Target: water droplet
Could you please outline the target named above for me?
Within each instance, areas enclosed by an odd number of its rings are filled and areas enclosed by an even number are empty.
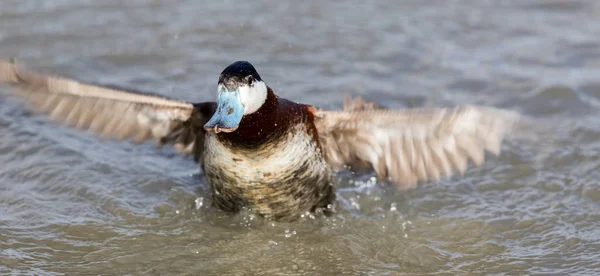
[[[176,210],[175,213],[178,214],[181,212],[178,210]]]
[[[197,254],[199,254],[199,251],[194,252]]]
[[[393,202],[395,203],[391,203],[390,210],[391,211],[397,211],[397,203]]]
[[[197,210],[201,208],[203,205],[203,197],[199,197],[195,199],[195,207]]]
[[[350,200],[351,202],[351,206],[357,210],[360,210],[360,205],[356,200],[355,198],[351,198]]]
[[[270,240],[269,239],[268,244],[272,246],[277,246],[278,244],[276,241]]]
[[[407,222],[403,222],[402,225],[403,230],[404,232],[407,228],[407,225],[412,225],[412,222],[410,221],[405,221]]]

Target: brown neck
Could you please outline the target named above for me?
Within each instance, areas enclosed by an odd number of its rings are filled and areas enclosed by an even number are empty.
[[[251,148],[260,146],[270,140],[278,137],[286,131],[290,124],[290,120],[281,117],[278,111],[279,99],[270,88],[267,88],[267,97],[263,105],[256,112],[246,115],[244,115],[237,130],[231,133],[223,133],[217,134],[220,140],[236,147]]]

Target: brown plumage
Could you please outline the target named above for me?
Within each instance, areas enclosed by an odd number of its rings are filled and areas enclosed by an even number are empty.
[[[318,140],[318,135],[314,126],[314,117],[308,106],[292,102],[278,97],[269,88],[267,98],[259,110],[243,118],[238,129],[231,133],[208,133],[206,140],[204,171],[211,188],[218,196],[213,197],[214,202],[220,209],[236,212],[243,206],[248,206],[265,217],[281,221],[295,220],[301,214],[321,209],[327,212],[328,204],[334,203],[335,195],[332,185],[332,173],[321,152]]]
[[[461,174],[466,170],[468,161],[472,161],[477,166],[483,163],[485,150],[495,155],[499,154],[502,138],[516,125],[520,117],[518,113],[510,111],[486,107],[462,106],[451,108],[392,110],[380,109],[372,104],[363,105],[360,98],[353,102],[346,101],[345,111],[315,111],[316,124],[326,161],[336,170],[346,165],[358,168],[373,168],[379,178],[388,180],[404,188],[414,187],[418,182],[439,181],[442,176],[449,177],[457,172]]]
[[[79,129],[88,130],[103,137],[121,140],[130,139],[135,143],[139,143],[149,140],[154,140],[159,144],[173,144],[180,151],[186,154],[194,154],[197,159],[201,157],[205,131],[202,127],[214,112],[217,103],[212,102],[193,104],[149,94],[145,94],[96,85],[85,84],[69,79],[43,75],[20,69],[16,63],[0,61],[0,81],[12,84],[18,85],[20,89],[13,90],[15,95],[24,100],[27,105],[35,111],[49,115],[51,119]]]
[[[214,133],[205,131],[204,126],[217,110],[217,102],[207,102],[194,104],[155,95],[135,92],[105,86],[84,84],[73,80],[39,74],[22,70],[14,63],[0,61],[0,81],[19,86],[13,94],[22,99],[34,110],[48,114],[51,118],[77,128],[89,130],[102,136],[141,142],[152,139],[161,144],[172,144],[181,152],[192,155],[202,164],[212,191],[215,205],[223,210],[236,211],[245,206],[253,209],[263,216],[279,220],[294,220],[302,213],[325,207],[333,201],[334,195],[331,185],[331,171],[349,166],[355,169],[373,169],[378,177],[404,188],[413,187],[418,183],[437,180],[466,171],[468,160],[479,166],[484,160],[485,150],[498,155],[503,138],[521,118],[517,112],[486,107],[462,106],[452,108],[388,110],[359,99],[345,99],[343,111],[327,111],[285,100],[275,95],[270,88],[266,88],[264,104],[252,113],[243,115],[238,127],[232,133]],[[249,65],[254,77],[221,75],[219,83],[224,82],[227,89],[233,89],[243,82],[248,82],[253,90],[252,81],[262,81],[252,66],[248,63],[233,74],[247,73]],[[234,111],[227,109],[227,117]]]

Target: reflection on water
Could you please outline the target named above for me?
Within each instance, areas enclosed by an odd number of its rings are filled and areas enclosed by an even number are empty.
[[[505,143],[502,155],[459,177],[405,192],[374,182],[370,176],[339,175],[337,215],[329,218],[307,216],[294,224],[266,222],[245,212],[231,218],[210,207],[208,187],[196,164],[168,149],[101,141],[88,134],[57,127],[9,102],[0,102],[0,207],[0,273],[54,274],[189,274],[193,275],[254,274],[296,275],[305,274],[461,274],[526,273],[597,274],[600,270],[600,174],[600,127],[597,111],[600,104],[600,39],[600,5],[595,1],[381,1],[377,3],[350,1],[289,3],[232,1],[199,3],[195,1],[3,1],[0,13],[0,57],[17,56],[31,67],[94,82],[119,84],[195,101],[214,99],[218,73],[234,60],[250,60],[280,96],[329,108],[339,108],[344,94],[362,95],[390,107],[455,105],[463,103],[484,104],[517,109],[557,128],[555,132],[536,143]]]

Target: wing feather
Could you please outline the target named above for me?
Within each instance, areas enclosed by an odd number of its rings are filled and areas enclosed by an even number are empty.
[[[381,178],[386,179],[402,187],[411,187],[420,182],[437,181],[443,176],[448,177],[456,173],[464,174],[469,160],[478,167],[483,163],[486,150],[495,155],[499,154],[502,141],[520,119],[520,115],[513,111],[477,106],[460,106],[453,108],[394,110],[381,109],[375,105],[358,100],[352,101],[346,100],[346,105],[343,111],[325,111],[319,110],[315,112],[316,124],[322,149],[327,162],[337,170],[345,166],[360,167],[367,165]]]
[[[172,143],[179,150],[187,154],[195,154],[198,159],[202,153],[204,130],[202,126],[206,123],[214,111],[216,104],[211,102],[195,104],[155,95],[129,91],[112,87],[82,83],[75,80],[53,76],[22,70],[14,62],[0,61],[0,82],[8,83],[18,87],[11,90],[11,95],[21,99],[34,111],[48,115],[51,119],[79,129],[88,130],[103,137],[121,140],[130,139],[135,143],[139,143],[152,139],[161,144]]]

